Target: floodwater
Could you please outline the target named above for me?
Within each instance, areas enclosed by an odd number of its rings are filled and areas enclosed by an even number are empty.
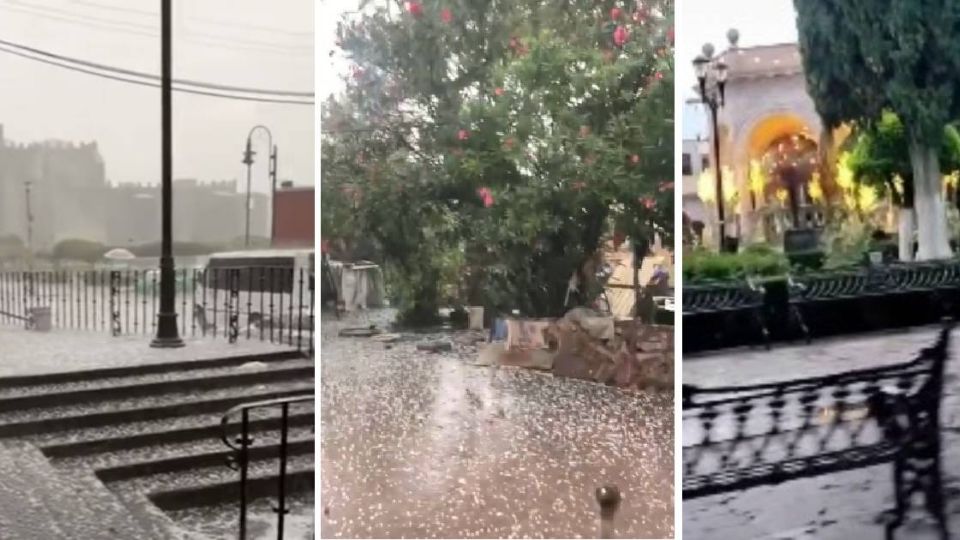
[[[633,394],[601,385],[515,368],[472,366],[475,355],[470,349],[437,354],[416,351],[414,340],[388,345],[366,338],[337,338],[336,331],[346,325],[364,325],[366,321],[325,321],[322,326],[321,363],[321,537],[403,538],[597,537],[599,528],[595,488],[615,484],[624,496],[615,523],[617,537],[673,538],[673,398],[671,394]]]

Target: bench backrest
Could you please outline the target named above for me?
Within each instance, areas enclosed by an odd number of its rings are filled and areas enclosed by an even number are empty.
[[[850,456],[856,454],[857,466],[889,460],[900,442],[891,431],[888,418],[899,411],[890,411],[890,396],[900,396],[895,400],[909,410],[911,431],[899,436],[913,436],[924,430],[937,429],[944,368],[951,325],[946,325],[934,346],[925,349],[911,362],[845,372],[827,376],[747,386],[706,388],[684,385],[682,430],[684,475],[683,490],[685,498],[719,493],[852,467]]]
[[[721,284],[701,285],[684,287],[682,293],[682,313],[694,313],[704,311],[722,311],[753,307],[763,304],[763,292],[756,290],[748,281],[738,282],[729,282]]]
[[[791,277],[791,297],[795,300],[813,300],[893,292],[921,291],[951,287],[960,287],[960,264],[953,262],[937,262],[883,265],[876,267],[839,270],[810,274],[799,277]]]

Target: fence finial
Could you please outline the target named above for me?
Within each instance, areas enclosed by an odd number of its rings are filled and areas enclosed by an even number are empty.
[[[613,485],[607,485],[596,489],[596,498],[600,508],[600,538],[614,538],[614,517],[620,505],[621,499],[621,495],[619,489]]]

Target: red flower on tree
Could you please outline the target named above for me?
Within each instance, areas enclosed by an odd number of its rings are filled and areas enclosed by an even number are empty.
[[[496,87],[494,90],[494,94],[497,96],[502,96],[504,93],[504,89],[501,87]]]
[[[613,40],[616,46],[621,47],[626,44],[629,38],[629,33],[625,27],[621,25],[617,27],[614,31],[613,36]]]
[[[489,208],[494,204],[494,200],[492,192],[488,187],[482,187],[477,189],[477,193],[481,200],[485,208]]]
[[[635,154],[633,154],[630,158],[631,163],[635,165],[639,163],[640,162],[640,158],[639,155]]]
[[[664,76],[662,72],[658,71],[656,71],[654,77],[658,80],[662,80]]]
[[[619,19],[622,13],[621,9],[617,7],[615,7],[610,10],[610,15],[611,19],[615,21]]]
[[[444,8],[441,12],[441,19],[443,22],[448,24],[452,22],[453,18],[452,11],[448,8]]]
[[[460,129],[457,134],[457,138],[461,141],[465,141],[469,139],[470,135],[469,131],[465,129]]]
[[[411,0],[407,1],[405,5],[406,11],[415,17],[420,17],[423,13],[423,9],[422,4],[418,1]]]
[[[648,209],[653,209],[655,208],[657,204],[655,200],[649,197],[643,197],[639,199],[641,200],[640,201],[643,206]]]
[[[675,37],[674,28],[670,27],[667,32],[667,38],[671,45],[674,44]]]

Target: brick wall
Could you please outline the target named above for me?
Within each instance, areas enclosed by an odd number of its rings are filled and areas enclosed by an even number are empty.
[[[279,188],[275,195],[275,210],[276,216],[274,242],[274,247],[314,247],[314,232],[315,228],[314,215],[315,208],[314,195],[314,188]]]

